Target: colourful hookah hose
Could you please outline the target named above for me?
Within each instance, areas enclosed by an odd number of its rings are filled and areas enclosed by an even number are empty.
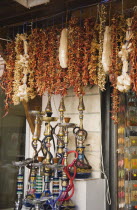
[[[76,160],[78,157],[78,152],[76,151],[71,151],[67,152],[68,155],[72,153],[75,153],[75,160],[72,161],[72,163],[64,167],[64,169],[63,169],[67,176],[69,180],[69,184],[66,189],[66,190],[62,192],[62,194],[58,200],[59,201],[63,202],[70,199],[73,195],[74,193],[74,184],[73,182],[75,178],[76,174],[76,168],[75,164]],[[73,166],[74,170],[74,173],[72,177],[70,174],[70,170]],[[64,160],[65,160],[63,157],[62,163],[64,166]],[[69,192],[72,191],[70,195],[68,197],[68,192]]]

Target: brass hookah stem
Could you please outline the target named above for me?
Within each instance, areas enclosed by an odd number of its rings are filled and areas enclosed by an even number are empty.
[[[39,119],[38,115],[36,115],[35,122],[35,126],[34,133],[32,139],[33,147],[35,151],[35,155],[34,156],[37,154],[37,142],[39,138],[38,137],[38,129]]]
[[[80,124],[79,128],[80,127],[78,134],[78,136],[76,138],[76,143],[77,147],[76,149],[78,153],[78,159],[82,161],[84,161],[84,150],[83,139],[84,141],[83,130],[82,132],[83,128],[83,112],[85,109],[84,103],[83,101],[83,97],[81,94],[79,97],[79,103],[78,108],[79,114]]]
[[[84,102],[83,101],[83,97],[81,94],[79,97],[79,102],[78,109],[79,113],[80,125],[80,129],[83,129],[83,112],[85,109]]]
[[[63,144],[64,138],[64,134],[65,136],[64,129],[62,126],[59,128],[59,130],[58,134],[59,138],[63,141],[58,141],[57,146],[57,154],[61,154],[62,155],[63,154],[64,142]],[[58,111],[60,112],[60,123],[63,123],[64,119],[64,112],[66,111],[64,102],[64,98],[62,95],[61,99]]]
[[[48,148],[47,147],[48,153],[47,151],[46,156],[44,160],[42,161],[47,164],[47,165],[51,163],[50,147],[49,144],[50,146],[51,134],[51,130],[50,121],[48,121],[48,122],[45,126],[44,136],[47,137],[45,136],[49,136],[45,139],[47,140]],[[51,171],[50,168],[49,168],[45,166],[44,179],[45,184],[44,189],[45,193],[47,193],[47,195],[50,191],[50,175]],[[52,113],[51,100],[51,96],[52,95],[48,94],[48,100],[47,105],[45,109],[45,113],[47,114],[47,117],[51,117]]]
[[[62,95],[61,99],[58,111],[60,112],[60,123],[63,123],[64,117],[64,113],[66,110],[64,102],[64,98]]]

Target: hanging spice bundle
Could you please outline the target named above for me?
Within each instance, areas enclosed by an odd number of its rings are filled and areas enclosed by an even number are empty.
[[[99,36],[98,37],[99,33],[98,35],[99,28],[99,24],[96,23],[93,28],[92,31],[93,36],[92,40],[90,44],[90,56],[88,68],[89,72],[89,83],[92,85],[96,84],[97,86],[98,82],[98,77],[97,73],[98,69],[99,51],[99,42],[98,44]]]
[[[84,21],[84,39],[83,54],[82,70],[82,81],[84,86],[87,86],[89,83],[89,72],[88,68],[90,59],[90,55],[91,51],[90,46],[92,39],[93,39],[94,27],[95,22],[93,18],[86,18]]]
[[[42,38],[43,32],[42,34],[43,30],[39,31],[39,29],[33,29],[31,33],[28,38],[29,42],[28,52],[29,56],[29,61],[30,75],[29,73],[30,83],[29,81],[30,86],[34,89],[34,94],[37,90],[37,93],[39,93],[41,89],[42,85],[43,72],[40,71],[44,71],[43,66],[43,62],[42,44],[43,36]],[[38,65],[38,57],[41,57],[41,63],[39,60],[39,68]]]
[[[69,82],[67,77],[68,67],[67,69],[68,61],[68,29],[65,28],[61,31],[62,30],[58,29],[58,34],[56,44],[56,48],[57,46],[56,52],[58,56],[56,58],[56,80],[54,85],[55,87],[55,94],[65,95],[67,94],[67,90],[69,87]],[[58,35],[61,34],[62,36]]]
[[[131,68],[130,72],[131,80],[131,84],[134,92],[135,91],[137,95],[137,15],[134,15],[133,19],[132,20],[132,24],[131,28],[132,32],[132,36],[130,41],[132,49],[132,51],[130,53],[130,62]]]
[[[119,92],[117,89],[117,77],[121,74],[122,70],[122,63],[118,55],[118,53],[120,50],[123,43],[124,43],[126,27],[124,18],[120,16],[121,17],[113,18],[112,21],[111,29],[112,39],[112,48],[111,59],[111,63],[109,72],[110,76],[110,81],[113,88],[113,91],[111,96],[112,98],[112,118],[116,124],[117,122],[118,124],[118,118],[117,114],[119,110]]]
[[[83,86],[82,75],[82,67],[84,51],[83,49],[84,45],[84,31],[82,25],[81,27],[81,23],[78,22],[78,18],[72,18],[70,22],[69,32],[68,37],[69,37],[68,42],[68,78],[70,85],[74,87],[74,92],[78,95],[83,93],[82,86]]]
[[[1,83],[0,85],[3,90],[4,90],[5,96],[5,112],[7,115],[9,107],[13,102],[12,100],[13,90],[13,84],[14,76],[15,60],[15,55],[16,57],[15,48],[15,43],[13,40],[12,42],[7,44],[6,49],[6,67],[1,79]]]
[[[99,33],[99,57],[98,72],[98,85],[101,91],[105,90],[106,76],[106,74],[105,74],[102,62],[103,45],[104,36],[106,21],[106,8],[102,3],[100,11],[100,15],[99,19],[100,17]]]
[[[28,76],[30,73],[30,71],[28,63],[29,56],[28,53],[28,46],[27,35],[25,34],[17,34],[15,42],[15,48],[16,56],[14,73],[13,90],[13,101],[14,105],[21,103],[19,102],[25,100],[27,103],[30,97],[32,100],[35,96],[34,92],[33,94],[33,89],[30,85],[30,78],[28,78]]]

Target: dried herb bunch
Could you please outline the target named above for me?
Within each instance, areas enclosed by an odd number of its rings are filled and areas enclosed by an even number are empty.
[[[15,65],[15,60],[16,56],[15,49],[15,43],[13,40],[12,42],[7,44],[6,47],[6,67],[4,71],[3,75],[1,79],[1,83],[0,85],[3,90],[4,90],[5,94],[5,113],[7,114],[9,107],[13,102],[12,100],[13,90],[14,71]]]

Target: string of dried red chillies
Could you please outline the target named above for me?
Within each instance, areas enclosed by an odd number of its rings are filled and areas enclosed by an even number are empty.
[[[5,94],[5,116],[8,113],[9,107],[13,102],[12,100],[13,90],[14,71],[15,65],[15,59],[16,55],[15,50],[15,43],[13,40],[12,42],[7,44],[6,47],[6,67],[5,69],[2,77],[1,80],[2,81],[0,85],[3,90],[4,90]]]
[[[99,20],[100,18],[99,31],[99,53],[98,68],[98,85],[101,91],[105,90],[106,76],[106,72],[105,74],[102,62],[103,44],[104,36],[106,21],[106,9],[105,5],[102,4],[100,10],[100,15]]]
[[[43,95],[46,90],[47,90],[50,85],[50,72],[48,72],[49,60],[50,55],[49,52],[48,48],[49,44],[49,32],[48,28],[47,30],[38,29],[40,30],[37,30],[37,43],[35,47],[36,47],[36,51],[37,51],[36,55],[37,63],[37,67],[35,73],[36,88],[37,92],[39,95]]]
[[[110,81],[113,88],[113,91],[111,95],[112,99],[112,118],[114,121],[114,123],[118,123],[118,117],[117,113],[119,112],[119,92],[116,87],[117,83],[117,77],[121,74],[122,64],[120,59],[118,56],[118,52],[119,52],[124,41],[125,35],[125,23],[124,18],[120,16],[121,17],[113,18],[112,21],[111,29],[112,39],[112,46],[111,63],[109,72],[110,74]]]
[[[137,95],[137,16],[135,15],[132,20],[132,24],[131,28],[132,32],[132,37],[130,42],[131,42],[132,51],[130,53],[130,60],[131,68],[130,72],[131,80],[131,84],[134,92],[135,91]]]
[[[90,56],[88,68],[89,72],[89,83],[92,85],[96,84],[97,86],[98,82],[98,77],[97,73],[98,69],[99,53],[99,42],[98,44],[99,36],[99,32],[98,34],[99,28],[99,24],[96,23],[93,28],[92,31],[93,36],[92,40],[90,44]]]
[[[72,86],[74,89],[74,93],[75,91],[76,95],[83,94],[82,85],[83,87],[82,76],[82,67],[84,51],[83,49],[84,45],[84,32],[83,28],[78,21],[79,21],[78,18],[72,18],[70,22],[68,37],[69,37],[68,42],[68,79],[71,87]]]
[[[82,69],[82,80],[83,86],[87,86],[89,83],[89,73],[88,69],[90,57],[91,50],[90,47],[91,42],[93,38],[93,31],[94,25],[95,23],[93,18],[86,18],[84,21],[84,39],[83,54],[84,52],[83,56]]]

